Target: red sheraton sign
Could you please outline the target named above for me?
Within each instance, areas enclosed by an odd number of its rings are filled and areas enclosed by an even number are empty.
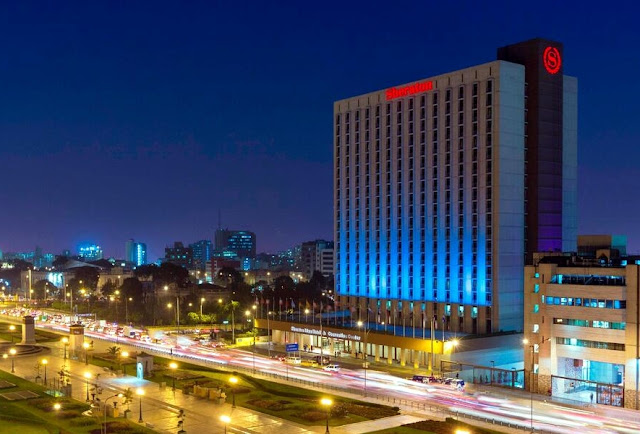
[[[393,87],[386,90],[386,99],[391,100],[402,97],[413,95],[424,92],[429,91],[433,89],[433,81],[427,81],[397,88]]]

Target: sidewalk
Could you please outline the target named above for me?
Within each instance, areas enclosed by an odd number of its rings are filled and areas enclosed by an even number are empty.
[[[50,343],[51,352],[38,355],[15,358],[15,375],[34,382],[37,372],[35,368],[37,361],[45,357],[49,360],[48,379],[50,383],[65,362],[69,370],[73,398],[82,402],[86,401],[86,384],[84,373],[89,372],[93,375],[89,383],[89,392],[92,393],[92,385],[99,374],[97,384],[104,390],[96,397],[103,401],[112,396],[131,388],[134,392],[134,399],[130,406],[130,421],[138,421],[140,410],[140,399],[135,393],[136,389],[140,388],[144,390],[142,401],[142,414],[145,425],[158,432],[167,433],[177,433],[177,415],[180,409],[185,409],[184,431],[201,434],[217,434],[225,432],[225,428],[220,419],[220,415],[227,415],[232,419],[227,431],[231,433],[258,433],[277,432],[281,434],[300,434],[324,432],[324,427],[306,427],[239,407],[232,409],[230,404],[217,405],[210,401],[199,399],[168,387],[161,389],[158,384],[130,376],[115,376],[105,372],[102,368],[75,360],[63,359],[62,349]],[[0,368],[8,372],[11,368],[10,361],[1,361]],[[116,399],[110,398],[109,405]]]

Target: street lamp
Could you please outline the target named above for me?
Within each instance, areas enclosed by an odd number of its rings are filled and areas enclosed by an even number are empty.
[[[11,373],[15,373],[14,362],[14,358],[17,352],[18,351],[14,348],[9,349],[9,353],[11,357]]]
[[[367,377],[368,361],[367,340],[370,329],[368,329],[368,322],[364,329],[364,351],[363,355],[364,363],[363,361],[364,375],[364,395],[366,398],[367,388]],[[360,319],[357,323],[358,327],[363,327],[364,324]]]
[[[200,320],[202,323],[203,309],[203,303],[204,303],[206,299],[203,296],[200,300]]]
[[[328,434],[330,433],[329,428],[329,423],[330,409],[333,403],[332,399],[327,398],[323,398],[320,400],[320,404],[325,407],[326,407],[326,429],[325,433]]]
[[[44,384],[46,388],[47,380],[47,367],[48,361],[46,358],[41,360],[41,363],[44,367]]]
[[[309,322],[308,321],[308,318],[309,310],[307,307],[304,311],[305,315],[305,323]]]
[[[530,398],[530,416],[531,432],[534,433],[533,410],[533,381],[534,359],[534,345],[529,345],[529,340],[526,338],[522,340],[524,347],[529,346],[531,353],[531,363],[529,380]],[[526,375],[526,369],[525,372]]]
[[[233,376],[229,378],[229,381],[231,385],[232,393],[232,408],[236,408],[235,393],[235,386],[238,382],[238,378],[234,376]]]
[[[231,418],[229,416],[225,415],[221,415],[220,418],[220,419],[225,425],[225,434],[227,433],[227,425],[231,422]]]
[[[67,337],[63,337],[61,340],[62,343],[64,348],[64,359],[62,360],[66,360],[67,358],[67,348],[69,344],[69,340]]]
[[[83,342],[83,346],[85,353],[85,365],[88,365],[88,352],[90,345],[88,342]]]
[[[86,383],[86,402],[88,402],[90,401],[89,396],[89,380],[90,380],[92,376],[90,372],[85,372],[84,375]]]
[[[175,373],[178,366],[177,363],[173,362],[172,361],[169,365],[170,369],[173,371],[172,378],[172,390],[175,391]]]
[[[129,324],[128,317],[128,302],[133,300],[133,298],[131,297],[125,297],[125,323],[128,324]]]
[[[139,419],[138,423],[143,423],[142,410],[142,397],[145,393],[143,389],[139,388],[136,391],[136,393],[139,397]]]
[[[11,334],[11,338],[12,344],[14,341],[14,333],[16,329],[16,326],[14,325],[10,325],[9,328]]]
[[[123,370],[123,375],[126,376],[126,364],[123,363],[122,360],[129,357],[129,353],[126,351],[124,351],[120,353],[121,362],[121,366]]]

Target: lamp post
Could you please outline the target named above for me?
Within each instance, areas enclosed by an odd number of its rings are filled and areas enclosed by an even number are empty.
[[[63,337],[61,341],[63,345],[64,349],[64,356],[63,360],[65,360],[66,362],[67,356],[67,348],[69,344],[69,340],[67,337]]]
[[[203,311],[203,305],[205,301],[205,299],[203,296],[200,300],[200,320],[202,323]]]
[[[525,338],[522,342],[526,349],[527,345],[531,352],[531,362],[529,379],[530,399],[530,416],[531,432],[534,433],[533,410],[533,382],[534,360],[534,345],[529,345],[529,340]],[[526,374],[526,369],[525,372]]]
[[[304,311],[305,315],[305,323],[308,323],[308,318],[309,310],[307,307]]]
[[[172,389],[175,393],[175,373],[178,366],[177,363],[173,362],[172,361],[169,365],[170,369],[173,371],[172,376]]]
[[[14,362],[14,358],[17,352],[18,351],[14,348],[10,348],[9,352],[11,359],[11,373],[15,373]]]
[[[126,376],[126,364],[123,363],[123,359],[125,359],[129,357],[129,353],[126,351],[124,351],[119,354],[121,362],[121,366],[123,370],[123,375]]]
[[[14,340],[14,333],[16,329],[16,326],[14,325],[10,325],[9,328],[11,335],[11,341],[13,344]]]
[[[272,313],[272,312],[268,310],[267,315],[268,336],[268,355],[270,359],[271,344],[271,340],[270,323],[270,317]]]
[[[326,429],[325,434],[329,434],[330,433],[329,428],[329,423],[330,409],[333,403],[332,399],[327,398],[323,398],[320,400],[320,404],[325,407],[326,407]]]
[[[90,401],[89,396],[89,381],[91,378],[92,377],[90,372],[85,372],[84,375],[86,383],[86,402],[88,402]]]
[[[220,417],[221,423],[222,421],[225,425],[225,434],[227,433],[227,425],[231,422],[231,418],[229,416],[225,415],[221,415]]]
[[[370,330],[368,327],[368,322],[366,325],[361,321],[356,322],[359,328],[364,326],[364,347],[363,360],[364,360],[363,364],[364,372],[364,395],[366,398],[367,390],[367,377],[368,361],[367,340]]]
[[[128,318],[128,302],[133,300],[132,297],[125,297],[125,322],[128,326],[129,323]]]
[[[85,365],[88,365],[88,352],[90,345],[88,342],[83,342],[83,346],[85,353]]]
[[[47,367],[48,361],[46,358],[41,360],[41,363],[44,367],[44,384],[46,388],[47,380]]]
[[[145,393],[143,389],[139,388],[136,391],[136,393],[139,397],[139,418],[138,423],[143,423],[142,410],[142,397]]]
[[[235,395],[235,385],[237,384],[238,380],[238,378],[234,376],[233,376],[229,378],[229,381],[231,385],[232,393],[232,408],[236,408]]]

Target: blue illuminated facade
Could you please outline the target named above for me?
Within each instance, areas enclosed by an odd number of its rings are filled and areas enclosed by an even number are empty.
[[[147,248],[146,243],[137,242],[131,239],[126,242],[125,249],[125,260],[134,264],[135,267],[147,264]]]
[[[543,240],[542,234],[551,232],[547,226],[527,226],[525,189],[526,181],[526,123],[533,116],[526,108],[526,66],[498,59],[489,63],[395,87],[336,102],[334,106],[334,216],[336,248],[336,289],[341,306],[348,306],[359,318],[395,324],[409,318],[428,327],[433,317],[448,330],[469,333],[488,333],[501,330],[523,330],[523,271],[526,257],[525,234],[530,233]],[[561,227],[553,243],[575,244],[575,216],[574,203],[575,183],[564,181],[560,191],[567,199],[564,203],[567,213],[558,215],[568,228]],[[564,166],[572,182],[576,151],[565,144]],[[563,110],[573,120],[575,98],[571,97]],[[566,125],[566,141],[572,141],[573,126]],[[574,95],[569,88],[563,95]]]

